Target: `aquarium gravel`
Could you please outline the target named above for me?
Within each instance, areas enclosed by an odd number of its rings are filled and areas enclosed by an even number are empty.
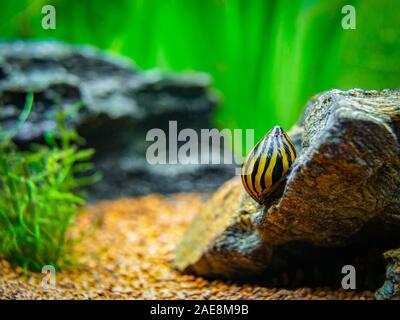
[[[79,265],[70,269],[56,272],[56,288],[43,288],[42,283],[45,274],[31,272],[25,277],[21,269],[14,269],[4,260],[0,260],[0,299],[267,299],[373,299],[373,293],[369,291],[358,292],[321,288],[300,288],[293,290],[267,287],[251,283],[243,284],[218,280],[209,280],[191,275],[180,274],[171,268],[175,246],[193,216],[203,203],[202,197],[197,194],[179,194],[169,197],[153,195],[130,199],[102,202],[87,207],[79,218],[75,232],[88,229],[91,224],[99,218],[100,226],[76,246],[75,250]]]

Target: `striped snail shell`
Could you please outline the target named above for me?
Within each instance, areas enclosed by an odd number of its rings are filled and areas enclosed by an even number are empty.
[[[251,197],[259,203],[263,203],[268,195],[270,195],[276,188],[279,182],[287,173],[296,157],[296,150],[290,138],[284,130],[280,126],[276,126],[268,132],[261,141],[256,144],[246,157],[242,165],[242,182],[244,187]]]

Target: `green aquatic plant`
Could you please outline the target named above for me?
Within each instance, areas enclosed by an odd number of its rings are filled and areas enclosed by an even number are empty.
[[[255,128],[255,139],[261,139],[266,129],[278,123],[287,130],[298,120],[304,105],[312,95],[333,88],[347,89],[358,87],[369,89],[381,89],[399,86],[400,64],[399,65],[400,45],[398,40],[400,0],[340,0],[336,1],[320,0],[232,0],[226,1],[210,0],[196,1],[174,0],[117,0],[113,1],[97,0],[71,0],[67,1],[29,0],[10,1],[0,0],[0,39],[33,39],[54,38],[77,44],[91,44],[132,58],[140,68],[147,69],[156,67],[166,71],[204,71],[212,76],[215,88],[221,93],[221,106],[215,113],[215,122],[221,128]],[[44,15],[40,13],[43,6],[52,3],[57,11],[57,27],[53,30],[47,30],[42,27],[41,21]],[[353,5],[356,11],[356,30],[345,30],[342,26],[342,8],[347,5]]]
[[[46,145],[36,145],[27,150],[20,150],[12,141],[20,126],[26,121],[33,106],[33,94],[28,94],[25,105],[14,130],[6,132],[0,130],[0,258],[4,258],[14,265],[22,267],[24,271],[28,270],[39,271],[46,265],[51,265],[57,268],[61,268],[72,262],[70,252],[77,239],[69,237],[68,232],[73,225],[79,209],[85,202],[83,195],[79,190],[82,186],[92,183],[99,178],[95,173],[90,175],[86,173],[94,167],[90,161],[94,150],[79,147],[82,143],[82,139],[75,130],[67,128],[65,121],[69,115],[64,112],[57,112],[57,120],[58,126],[55,132],[49,132],[45,134]]]

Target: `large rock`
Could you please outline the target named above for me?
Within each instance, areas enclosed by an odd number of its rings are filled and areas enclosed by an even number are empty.
[[[307,105],[301,121],[289,134],[296,145],[298,156],[278,193],[264,205],[258,205],[245,191],[239,178],[234,178],[219,189],[196,217],[178,245],[174,265],[178,270],[210,277],[239,278],[256,278],[273,284],[294,285],[305,282],[309,284],[331,284],[340,285],[342,267],[349,264],[356,267],[358,287],[375,287],[383,281],[384,271],[383,250],[400,245],[400,161],[399,154],[400,106],[400,90],[366,91],[356,89],[348,91],[331,90],[316,97]]]
[[[75,126],[97,152],[95,161],[98,169],[104,173],[104,180],[94,186],[90,195],[94,198],[109,198],[121,196],[146,194],[153,192],[167,193],[181,191],[211,191],[235,174],[233,166],[214,165],[165,165],[157,167],[148,164],[145,157],[147,146],[152,142],[146,142],[146,133],[152,128],[161,128],[168,134],[169,121],[177,121],[178,129],[191,128],[197,130],[211,128],[211,114],[217,104],[217,100],[210,90],[210,78],[204,74],[162,75],[155,71],[144,72],[137,69],[129,60],[99,51],[91,47],[76,47],[57,42],[24,42],[0,43],[0,126],[4,129],[13,128],[21,111],[27,92],[33,92],[35,97],[35,108],[15,138],[15,142],[23,146],[33,142],[41,142],[43,134],[46,130],[52,130],[56,127],[55,112],[61,109],[66,109],[80,102],[84,103],[77,116],[69,119],[69,124]]]

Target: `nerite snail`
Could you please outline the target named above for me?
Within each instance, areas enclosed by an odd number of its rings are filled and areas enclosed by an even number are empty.
[[[256,144],[246,157],[242,165],[242,180],[244,187],[251,197],[259,203],[263,203],[268,195],[270,195],[276,188],[279,182],[287,173],[296,157],[296,150],[290,138],[280,126],[276,126],[268,132],[261,141]]]

